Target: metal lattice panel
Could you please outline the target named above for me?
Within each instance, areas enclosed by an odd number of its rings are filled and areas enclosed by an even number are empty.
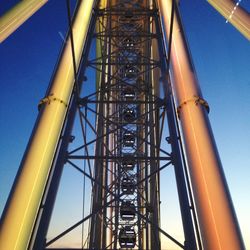
[[[166,67],[163,37],[159,35],[160,25],[157,6],[146,1],[130,1],[118,0],[113,2],[109,1],[105,8],[95,8],[94,18],[91,28],[96,31],[90,36],[86,50],[96,49],[96,53],[83,58],[82,67],[77,77],[84,80],[83,87],[76,90],[67,121],[69,129],[65,128],[64,144],[68,151],[59,153],[59,158],[64,160],[57,163],[59,167],[64,165],[73,168],[82,174],[84,178],[83,201],[83,219],[73,225],[55,237],[47,240],[46,247],[50,246],[68,234],[81,225],[82,229],[82,242],[83,248],[96,249],[161,249],[160,234],[165,236],[180,247],[184,249],[184,245],[162,229],[160,221],[160,171],[173,164],[175,160],[172,153],[173,145],[170,139],[177,140],[174,136],[169,135],[171,129],[166,128],[166,117],[171,109],[171,98],[167,91],[160,91],[163,83],[160,77]],[[91,71],[90,75],[95,74],[96,85],[84,76],[86,70]],[[166,147],[165,138],[167,138],[170,146]],[[96,46],[91,45],[91,41],[95,41]],[[51,197],[55,198],[53,190]],[[73,123],[75,128],[72,132]]]

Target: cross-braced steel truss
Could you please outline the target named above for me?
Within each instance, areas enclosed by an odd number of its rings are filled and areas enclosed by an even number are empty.
[[[84,80],[83,87],[77,86],[73,97],[62,137],[61,148],[58,152],[58,156],[51,179],[51,184],[48,188],[44,203],[44,211],[41,217],[46,226],[38,226],[35,246],[41,245],[41,240],[48,229],[48,223],[53,205],[47,205],[54,202],[63,166],[71,167],[83,175],[83,218],[56,236],[46,240],[43,247],[48,247],[78,227],[82,225],[82,247],[90,249],[161,249],[161,234],[183,249],[196,249],[196,243],[193,226],[195,219],[190,192],[186,190],[186,180],[184,176],[183,159],[178,138],[178,131],[169,82],[166,76],[168,69],[164,44],[156,1],[134,1],[118,0],[108,2],[104,9],[97,4],[93,15],[87,44],[80,72],[75,72],[77,81]],[[160,193],[160,181],[161,171],[173,164],[175,169],[183,223],[185,243],[173,237],[161,228]],[[89,57],[86,56],[90,50],[92,40],[96,42],[92,48]],[[86,69],[91,70],[87,78],[82,76],[86,73]],[[72,36],[71,43],[75,43]],[[71,134],[77,130],[76,135]]]

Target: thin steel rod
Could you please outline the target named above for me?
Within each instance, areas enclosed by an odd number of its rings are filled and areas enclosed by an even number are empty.
[[[81,155],[70,155],[66,157],[68,158],[66,159],[72,159],[76,160],[83,159],[91,159],[91,160],[95,159],[102,160],[106,159],[106,156],[99,156],[91,155],[87,156]],[[155,157],[147,156],[136,156],[136,155],[132,157],[137,160],[146,160],[144,161],[153,160],[162,160],[171,161],[172,159],[172,157],[154,156]],[[115,156],[115,155],[113,156],[108,156],[108,159],[111,160],[121,160],[123,157],[120,155]]]

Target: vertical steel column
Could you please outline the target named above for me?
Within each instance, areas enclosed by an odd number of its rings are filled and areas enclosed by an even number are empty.
[[[68,146],[71,139],[71,134],[74,123],[75,118],[78,107],[78,99],[79,97],[77,92],[73,92],[72,99],[69,108],[67,116],[65,120],[65,127],[60,137],[60,140],[58,144],[57,155],[54,157],[52,169],[48,178],[44,195],[39,211],[37,218],[35,227],[32,234],[32,239],[30,243],[30,247],[37,250],[44,249],[46,242],[46,236],[49,226],[54,205],[64,166],[67,153]],[[82,83],[82,79],[84,75],[87,63],[88,56],[92,39],[92,36],[88,36],[86,40],[85,47],[82,53],[82,58],[80,63],[76,81],[79,91],[81,91]],[[89,29],[89,33],[93,35],[95,26],[96,19],[96,14],[94,13],[91,20]]]
[[[173,162],[175,173],[176,180],[177,184],[177,189],[179,198],[179,202],[182,216],[183,227],[185,238],[185,242],[184,244],[187,250],[193,250],[197,249],[193,223],[191,213],[191,209],[194,209],[189,202],[184,173],[179,143],[178,134],[176,127],[174,113],[174,108],[172,100],[172,96],[168,93],[166,94],[167,102],[167,114],[170,134],[170,138],[171,146],[173,150]]]
[[[103,198],[103,190],[102,186],[104,185],[104,164],[102,159],[96,159],[94,165],[94,179],[99,183],[94,182],[94,185],[92,193],[92,213],[102,206],[104,201]],[[101,249],[102,241],[101,242],[102,237],[103,221],[103,212],[101,212],[94,214],[91,219],[91,227],[90,232],[89,249]],[[103,117],[105,112],[103,102],[103,97],[102,93],[98,93],[100,102],[97,107],[98,113],[99,114],[96,125],[97,137],[98,137],[96,145],[95,154],[97,156],[104,156],[104,150],[103,141],[105,137],[104,135],[106,131],[105,130]],[[102,79],[101,88],[103,88],[104,82]]]
[[[240,6],[239,5],[236,1],[230,0],[207,0],[220,14],[226,18],[228,22],[229,22],[239,31],[249,40],[250,40],[250,14]]]
[[[39,114],[34,130],[14,184],[2,217],[0,231],[0,249],[27,249],[44,191],[48,176],[50,171],[57,146],[68,108],[69,101],[74,87],[74,71],[72,57],[72,49],[69,41],[65,47],[53,81],[49,90],[48,96],[41,101],[42,108]],[[80,56],[83,50],[86,39],[87,33],[92,11],[94,0],[87,0],[82,2],[81,0],[73,25],[75,47],[76,65],[78,69],[80,61]]]
[[[154,223],[156,224],[157,223],[160,227],[160,217],[161,219],[160,212],[160,172],[158,172],[155,176],[155,183],[150,183],[154,185],[155,185],[154,196],[155,194],[155,209],[157,209]],[[161,98],[160,97],[160,75],[161,71],[160,67],[153,70],[152,71],[151,77],[152,85],[152,95],[153,96],[149,95],[150,102],[154,101],[153,100],[152,96]],[[154,104],[154,107],[152,107],[155,111],[152,115],[152,120],[154,120],[155,126],[156,127],[154,137],[155,145],[160,145],[160,138],[159,134],[160,126],[160,113],[159,108],[155,108],[157,104]],[[153,60],[160,61],[158,43],[158,39],[151,39],[151,49],[150,53]],[[157,19],[157,15],[153,14],[155,15],[151,16],[151,22],[150,20],[151,25],[150,29],[152,34],[157,33],[156,31]],[[155,240],[155,247],[161,248],[161,240],[160,235],[157,231],[154,236]],[[155,0],[151,1],[151,10],[156,10],[157,8]],[[152,170],[155,171],[159,170],[159,162],[155,162],[154,166]],[[155,149],[155,156],[158,157],[160,156],[160,152]],[[151,249],[153,249],[152,246]]]
[[[105,88],[106,78],[106,74],[109,69],[106,65],[106,59],[103,58],[99,60],[100,64],[99,68],[103,70],[102,71],[95,81],[97,81],[96,88],[97,93],[99,102],[97,105],[97,111],[98,115],[96,123],[97,138],[98,137],[96,145],[95,154],[97,156],[105,156],[105,151],[104,144],[106,144],[105,138],[109,137],[108,136],[106,127],[104,123],[107,122],[102,118],[107,115],[104,102],[104,96],[102,90],[106,89]],[[101,185],[104,185],[106,188],[106,172],[108,167],[107,163],[109,162],[100,159],[96,159],[94,163],[95,166],[94,179],[99,182],[99,184],[95,183],[93,188],[92,207],[92,211],[95,211],[105,203],[107,202],[104,193],[106,192]],[[90,228],[90,232],[89,249],[101,249],[105,247],[105,240],[103,236],[105,228],[104,221],[106,217],[107,208],[106,207],[99,213],[95,214],[91,219]],[[103,48],[101,48],[101,41],[99,41],[100,44],[97,43],[97,56],[101,56],[106,57],[108,54],[108,40],[109,39],[105,38]],[[103,0],[99,2],[99,10],[106,7],[106,2]],[[99,32],[103,32],[104,28],[101,26],[95,31]],[[109,25],[107,21],[104,24]],[[104,49],[105,49],[105,53],[102,53]],[[105,17],[103,17],[103,22]],[[106,136],[103,135],[106,134]]]
[[[172,49],[171,57],[174,75],[174,89],[178,104],[178,109],[184,140],[186,153],[194,196],[199,222],[204,249],[209,250],[219,249],[236,250],[244,249],[243,242],[226,182],[208,118],[207,111],[208,105],[203,99],[194,71],[194,68],[191,62],[191,56],[188,51],[178,11],[176,10],[174,19]],[[171,11],[171,0],[159,0],[161,13],[163,16],[163,21],[168,34],[169,32],[169,27]]]
[[[159,35],[160,39],[158,37],[158,45],[159,55],[156,54],[157,58],[158,56],[161,63],[161,71],[166,101],[166,109],[167,119],[170,137],[170,142],[172,150],[173,163],[176,180],[179,201],[184,232],[185,242],[184,244],[187,249],[193,250],[197,249],[196,244],[195,233],[194,228],[191,211],[191,204],[188,198],[188,192],[185,178],[189,178],[184,174],[183,158],[180,150],[179,137],[178,132],[177,125],[175,121],[175,108],[172,102],[172,95],[169,83],[167,78],[168,74],[167,69],[167,64],[165,56],[166,52],[164,48],[164,44],[162,39],[163,33],[160,21],[158,18],[158,15],[155,16],[156,22],[156,27],[155,25],[156,33]]]
[[[0,18],[0,43],[2,42],[10,35],[20,26],[37,11],[49,0],[24,0],[26,1],[21,1],[17,4]]]
[[[157,141],[156,138],[159,131],[159,127],[156,127],[156,124],[159,125],[159,123],[156,123],[157,116],[155,110],[156,108],[154,103],[153,105],[153,98],[152,93],[153,95],[152,76],[152,71],[150,71],[150,65],[145,65],[145,71],[149,73],[146,76],[145,82],[148,83],[146,87],[149,93],[146,96],[146,100],[150,103],[147,105],[149,108],[149,113],[148,117],[149,119],[150,141],[151,144],[149,153],[151,157],[156,157],[157,151],[152,145],[157,145]],[[150,215],[151,220],[153,224],[158,226],[160,221],[159,216],[159,211],[158,180],[158,174],[153,174],[149,181],[150,183],[150,206],[152,207],[152,211]],[[160,249],[160,236],[158,230],[157,231],[153,225],[151,225],[151,249]],[[150,160],[150,174],[155,173],[158,169],[158,162],[154,160]],[[152,40],[150,40],[146,44],[145,53],[148,57],[152,55]],[[148,17],[147,29],[152,33],[150,22],[150,17]]]

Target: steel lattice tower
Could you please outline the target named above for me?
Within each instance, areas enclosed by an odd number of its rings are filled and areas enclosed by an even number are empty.
[[[25,224],[25,228],[17,229],[18,238],[14,249],[46,249],[81,225],[82,249],[162,249],[161,241],[164,236],[181,249],[191,250],[200,249],[212,249],[218,243],[213,243],[215,233],[211,232],[210,218],[212,212],[217,211],[216,200],[212,201],[210,211],[206,203],[214,185],[218,191],[221,209],[214,217],[222,215],[224,219],[233,225],[226,236],[230,235],[231,241],[220,240],[218,244],[231,245],[235,249],[244,249],[239,231],[207,117],[209,108],[200,91],[193,74],[193,68],[181,24],[177,4],[173,1],[139,0],[92,0],[79,2],[72,18],[70,14],[70,5],[68,0],[69,32],[57,68],[45,97],[39,104],[39,115],[35,135],[28,146],[35,156],[25,155],[20,172],[12,191],[10,201],[5,210],[2,228],[8,228],[17,201],[15,197],[19,197],[18,189],[22,190],[28,174],[33,171],[26,190],[34,190],[35,195],[27,195],[27,205],[21,205],[24,216],[17,217],[17,224]],[[47,236],[54,206],[64,169],[70,168],[82,175],[83,182],[82,193],[83,206],[82,219],[52,238]],[[174,170],[184,237],[182,241],[173,237],[162,229],[161,190],[165,188],[161,180],[161,172],[170,167]],[[198,166],[197,159],[203,153],[198,140],[196,152],[192,146],[192,139],[197,131],[202,131],[202,143],[211,156],[207,162],[213,162],[214,166],[209,171],[206,165]],[[41,160],[40,168],[36,171],[26,162],[37,160],[44,153],[45,157]],[[46,137],[44,151],[37,150],[37,137]],[[201,170],[208,171],[205,175],[212,176],[214,183],[207,184],[210,178],[201,178]],[[220,219],[216,218],[214,227],[216,232]],[[190,136],[190,125],[194,120],[193,132]],[[202,192],[205,187],[208,194],[203,199]],[[5,238],[7,229],[3,229],[1,237]],[[182,84],[184,71],[187,83]],[[46,128],[40,133],[43,122]],[[172,69],[170,63],[172,59]]]
[[[177,140],[177,129],[169,123],[173,131],[171,136],[165,128],[167,119],[175,120],[175,116],[170,91],[166,86],[164,88],[165,94],[160,94],[160,85],[161,69],[165,73],[167,69],[167,60],[162,56],[165,52],[158,10],[155,2],[151,4],[147,1],[116,1],[108,2],[106,8],[96,8],[92,29],[96,30],[88,43],[96,39],[96,55],[88,58],[83,65],[82,72],[90,67],[97,71],[96,91],[83,95],[76,90],[77,102],[72,113],[77,109],[82,130],[82,145],[58,156],[74,168],[91,179],[92,190],[88,191],[91,196],[91,207],[88,244],[88,249],[117,249],[121,248],[144,249],[160,249],[160,231],[183,248],[184,244],[173,238],[160,228],[160,171],[174,163],[174,157],[171,151],[167,152],[163,145],[167,143],[166,137],[172,148],[176,147],[175,158],[182,159],[181,152]],[[181,160],[177,160],[181,171],[177,171],[177,178],[180,183],[179,191],[183,204],[183,215],[188,239],[185,244],[191,249],[196,249],[196,243],[187,192],[181,183],[185,183]],[[40,246],[42,238],[38,237],[36,248]],[[48,223],[48,215],[46,211],[44,220]],[[47,243],[47,247],[54,242],[53,238]],[[58,169],[62,169],[62,163],[58,162]],[[175,145],[170,142],[170,136],[175,141]],[[64,138],[70,135],[66,129]],[[80,167],[84,161],[85,171]],[[45,202],[51,205],[52,198]],[[91,131],[92,135],[87,135],[85,131]],[[165,85],[169,80],[163,79]],[[59,174],[54,174],[55,180]],[[56,188],[54,184],[49,189]],[[39,225],[45,225],[41,221]],[[46,200],[51,196],[47,195]],[[95,145],[91,150],[91,145]],[[51,183],[56,183],[53,179]]]

